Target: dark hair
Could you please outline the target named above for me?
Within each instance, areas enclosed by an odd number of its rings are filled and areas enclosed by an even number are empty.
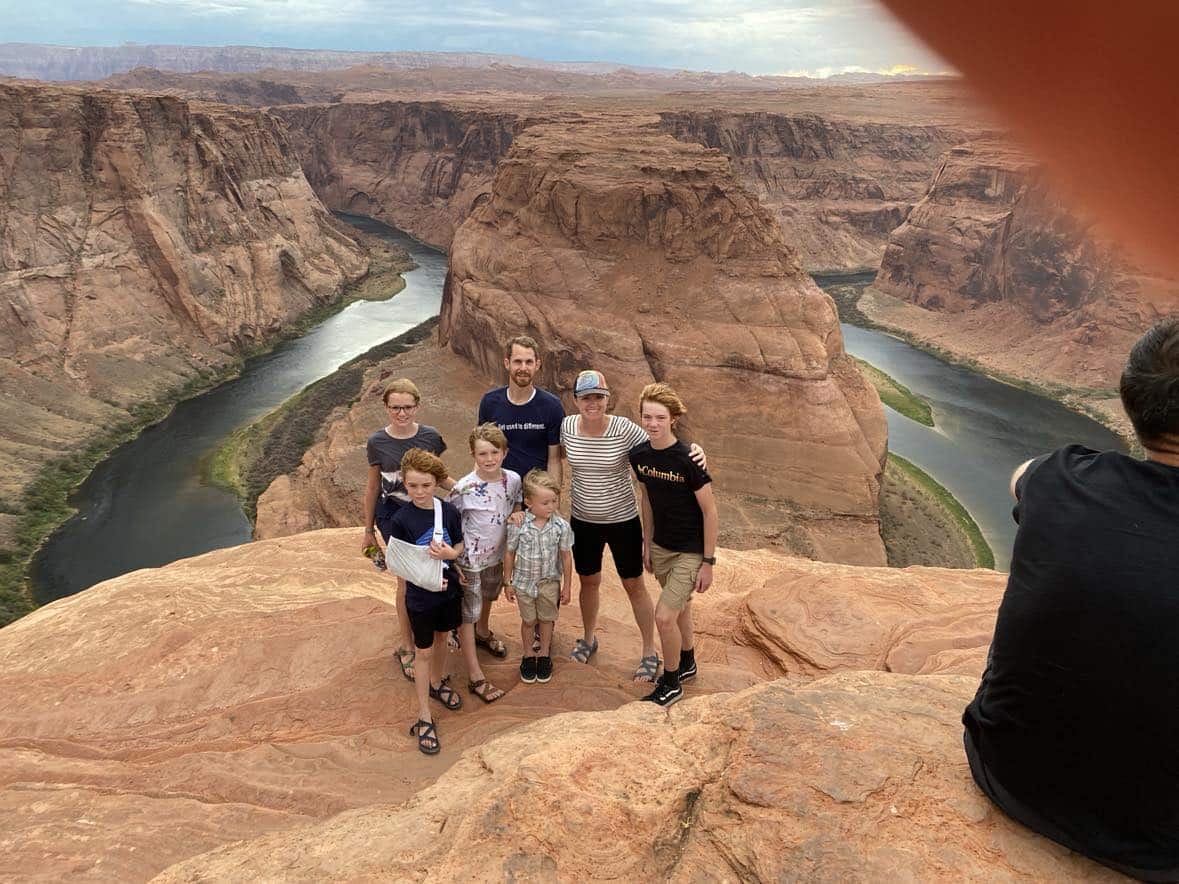
[[[1123,404],[1141,443],[1147,448],[1169,436],[1179,440],[1179,317],[1171,317],[1157,323],[1138,340],[1132,349],[1120,381],[1120,393]]]

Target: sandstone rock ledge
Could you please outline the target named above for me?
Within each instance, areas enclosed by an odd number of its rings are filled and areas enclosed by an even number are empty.
[[[496,605],[492,627],[509,641],[509,659],[483,663],[490,677],[510,692],[486,708],[468,697],[462,711],[437,715],[444,752],[430,760],[405,733],[415,713],[412,686],[395,672],[392,582],[357,555],[358,529],[339,529],[260,542],[126,575],[40,609],[0,631],[0,878],[144,881],[176,864],[170,880],[259,878],[694,879],[1084,877],[1095,869],[1006,822],[974,792],[961,754],[958,717],[981,669],[1003,582],[994,572],[830,566],[763,551],[723,551],[715,586],[697,600],[699,679],[670,713],[630,702],[645,691],[628,680],[640,648],[617,576],[605,574],[600,654],[586,667],[564,658],[579,627],[576,604],[564,609],[558,629],[555,678],[547,686],[518,684],[518,620],[511,605]],[[448,663],[460,688],[466,675],[459,656]]]
[[[277,833],[193,858],[156,878],[163,882],[239,880],[597,880],[750,881],[1111,880],[1120,877],[1015,826],[974,789],[962,752],[958,714],[974,692],[974,679],[958,676],[920,677],[850,672],[794,688],[780,681],[729,694],[693,699],[665,711],[636,703],[611,713],[568,714],[550,718],[470,751],[434,785],[399,807],[375,807],[344,813],[319,826]]]

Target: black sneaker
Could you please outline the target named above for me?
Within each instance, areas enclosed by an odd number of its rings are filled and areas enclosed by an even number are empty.
[[[685,667],[681,667],[679,671],[679,680],[682,684],[685,681],[690,680],[696,677],[698,673],[697,665],[693,658],[693,661]]]
[[[537,657],[533,656],[526,656],[522,658],[520,666],[520,673],[522,682],[527,683],[534,683],[537,679],[537,672],[538,666]]]
[[[535,680],[539,683],[546,683],[550,681],[553,671],[553,665],[551,656],[540,656],[536,658]]]
[[[680,685],[672,686],[661,680],[656,686],[654,691],[641,699],[644,701],[653,702],[663,707],[668,706],[678,701],[683,696],[683,689]]]

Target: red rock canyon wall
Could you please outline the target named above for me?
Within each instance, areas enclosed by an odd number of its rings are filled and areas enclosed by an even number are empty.
[[[199,373],[225,366],[247,345],[260,342],[305,311],[337,296],[343,283],[366,272],[368,260],[312,193],[278,123],[264,114],[167,98],[51,87],[0,84],[0,428],[0,495],[11,498],[42,464],[125,417],[136,404],[167,393]]]

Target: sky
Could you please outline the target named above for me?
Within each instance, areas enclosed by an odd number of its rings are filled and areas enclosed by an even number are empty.
[[[848,71],[939,73],[950,69],[871,0],[613,0],[592,3],[561,0],[432,0],[121,0],[0,0],[0,42],[26,42],[71,45],[117,45],[124,42],[200,45],[248,45],[330,49],[475,51],[514,54],[556,61],[600,61],[695,70],[822,76]]]

